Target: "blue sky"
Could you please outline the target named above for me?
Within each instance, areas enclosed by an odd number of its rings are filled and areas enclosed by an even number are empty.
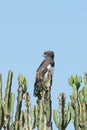
[[[11,1],[7,0],[9,1],[3,1],[5,2],[0,1],[0,72],[2,73],[3,77],[3,90],[5,89],[7,77],[7,72],[8,74],[9,69],[13,71],[13,80],[12,89],[16,94],[17,92],[17,77],[19,73],[21,73],[27,78],[29,82],[29,86],[28,90],[29,90],[31,96],[31,100],[32,104],[35,103],[36,99],[32,96],[33,94],[33,85],[34,83],[36,70],[43,59],[42,55],[45,50],[53,50],[55,54],[55,69],[53,81],[52,92],[52,103],[53,109],[58,107],[58,103],[57,98],[60,92],[65,92],[67,97],[67,101],[70,101],[69,97],[72,91],[72,89],[68,84],[68,78],[72,75],[77,74],[83,76],[85,71],[86,73],[87,69],[87,63],[86,59],[87,51],[87,2],[86,0],[82,1],[79,0],[75,1],[76,0],[70,1],[69,0],[63,1],[37,1]],[[69,129],[74,130],[72,123],[70,123],[70,124],[67,128],[67,130]],[[53,123],[54,129],[56,129],[55,125]]]

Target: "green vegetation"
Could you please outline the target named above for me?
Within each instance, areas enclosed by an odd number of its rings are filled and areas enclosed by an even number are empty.
[[[60,93],[58,97],[58,109],[56,110],[52,110],[51,97],[51,85],[52,77],[50,73],[48,80],[45,82],[41,81],[41,85],[42,83],[44,86],[44,88],[40,94],[41,95],[37,97],[36,105],[32,106],[31,107],[30,95],[28,91],[27,90],[28,86],[26,78],[21,74],[18,75],[18,88],[17,93],[18,91],[17,98],[16,112],[14,114],[14,108],[15,94],[11,91],[12,81],[13,74],[12,71],[9,71],[8,74],[6,87],[5,92],[5,96],[3,99],[2,90],[2,76],[0,73],[0,130],[4,129],[5,130],[34,130],[35,128],[38,130],[53,130],[52,115],[53,113],[53,116],[54,122],[58,130],[63,130],[67,129],[67,125],[68,125],[70,121],[72,121],[74,126],[75,130],[87,130],[87,73],[84,74],[83,83],[84,81],[84,86],[81,90],[80,87],[82,83],[82,77],[80,77],[77,75],[71,76],[68,80],[69,85],[72,87],[72,93],[70,97],[71,102],[66,103],[66,98],[65,93]],[[24,99],[25,105],[25,110],[22,109],[22,105]],[[15,114],[15,117],[12,116]]]

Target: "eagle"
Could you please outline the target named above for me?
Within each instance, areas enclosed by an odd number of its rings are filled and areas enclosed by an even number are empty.
[[[47,89],[45,85],[45,84],[48,80],[49,79],[49,75],[51,75],[50,83],[50,87],[52,84],[52,80],[54,69],[55,62],[54,61],[54,52],[52,51],[45,51],[43,55],[44,57],[44,59],[40,65],[36,72],[36,77],[34,85],[34,96],[37,97],[35,96],[40,97],[40,94],[42,91]]]

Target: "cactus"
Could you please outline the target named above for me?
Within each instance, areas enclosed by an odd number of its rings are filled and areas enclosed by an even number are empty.
[[[76,75],[75,76],[71,76],[71,78],[69,78],[69,84],[72,86],[73,90],[71,97],[72,114],[72,120],[74,124],[75,130],[87,130],[87,73],[85,73],[84,82],[84,88],[83,86],[82,90],[79,91],[79,87],[80,87],[82,82],[82,78]]]
[[[37,98],[37,104],[33,106],[31,106],[30,97],[29,92],[27,92],[27,81],[25,77],[21,74],[19,74],[18,79],[18,88],[17,105],[16,109],[15,118],[14,117],[13,119],[15,94],[12,92],[11,91],[12,79],[13,75],[12,71],[9,71],[8,74],[7,82],[5,92],[5,96],[3,100],[2,89],[2,76],[0,73],[0,130],[4,129],[5,130],[32,130],[36,128],[37,126],[37,130],[52,130],[52,111],[51,96],[51,92],[52,76],[49,71],[48,78],[46,81],[41,80],[40,86],[42,89],[40,92],[38,97]],[[59,105],[58,110],[54,110],[53,112],[53,116],[56,127],[60,130],[65,130],[71,119],[71,117],[75,128],[75,130],[87,130],[87,73],[85,73],[84,80],[84,87],[79,91],[82,81],[82,78],[76,75],[75,76],[71,76],[68,80],[68,82],[73,89],[73,91],[70,97],[71,98],[71,102],[66,104],[66,97],[64,93],[60,93],[58,98],[59,102]],[[25,110],[22,110],[22,103],[24,99],[25,101]]]
[[[0,74],[0,102],[2,99],[2,74]]]
[[[4,122],[4,101],[2,99],[2,74],[0,74],[0,130],[3,126]]]
[[[85,85],[79,93],[79,98],[80,112],[80,128],[83,130],[87,130],[87,73],[85,73],[84,81],[84,85]]]
[[[14,94],[12,93],[11,92],[12,79],[13,75],[12,71],[9,71],[8,74],[7,82],[7,86],[5,91],[5,95],[4,102],[5,102],[4,107],[4,126],[3,126],[5,130],[12,130],[13,124],[12,120],[13,116],[13,112],[12,108],[13,110],[14,100]]]
[[[37,125],[37,129],[40,130],[46,130],[46,117],[45,108],[44,110],[45,106],[43,105],[45,105],[43,100],[39,100],[38,103],[38,112]]]
[[[52,114],[52,108],[51,95],[51,91],[52,79],[52,75],[50,72],[48,75],[48,79],[45,83],[45,88],[44,99],[44,103],[46,107],[46,126],[47,130],[52,130],[53,129],[52,126],[52,120],[51,122]]]
[[[18,93],[17,102],[17,106],[15,118],[15,126],[14,130],[18,130],[22,129],[21,126],[20,122],[21,120],[21,113],[24,113],[21,111],[22,105],[23,95],[25,94],[27,89],[27,85],[25,77],[21,74],[19,74],[18,79]]]
[[[78,125],[80,125],[79,118],[79,110],[80,112],[79,107],[79,100],[78,91],[80,87],[82,82],[82,78],[77,76],[76,74],[75,76],[71,76],[68,80],[68,82],[73,89],[73,91],[71,97],[70,96],[71,100],[72,112],[72,119],[74,124],[75,130],[80,130],[80,126]]]
[[[2,126],[3,128],[4,122],[4,102],[2,101],[0,101],[0,130],[1,130]]]
[[[59,100],[59,106],[58,110],[54,110],[53,112],[53,116],[56,127],[60,130],[65,130],[70,121],[71,117],[70,108],[70,103],[67,104],[67,106],[65,106],[65,102],[66,98],[64,93],[60,93],[58,98]]]
[[[10,97],[11,90],[12,80],[13,74],[10,70],[8,73],[7,84],[7,86],[5,92],[5,99],[4,97],[5,105],[5,111],[8,115],[9,111]]]
[[[17,108],[15,117],[15,121],[13,121],[14,106],[15,94],[11,92],[12,79],[13,75],[12,71],[9,71],[8,74],[7,83],[6,87],[4,100],[3,101],[2,94],[2,76],[0,73],[0,130],[1,130],[3,126],[4,130],[24,130],[25,116],[23,110],[21,110],[22,104],[23,95],[26,93],[27,89],[27,81],[25,77],[24,77],[20,74],[19,73],[18,80],[18,91],[17,104]]]
[[[14,93],[11,92],[12,79],[13,75],[12,71],[9,71],[8,73],[7,86],[5,91],[5,95],[4,100],[3,102],[2,95],[2,75],[0,75],[0,120],[0,129],[4,128],[4,130],[33,130],[37,125],[37,129],[40,130],[47,130],[47,126],[49,130],[50,127],[48,126],[47,125],[48,121],[51,121],[51,107],[50,100],[47,100],[51,98],[50,93],[50,83],[51,83],[49,79],[47,82],[44,82],[45,91],[43,90],[41,95],[41,99],[38,99],[38,101],[37,106],[34,106],[33,109],[31,108],[30,97],[28,92],[27,91],[27,81],[25,77],[21,74],[19,74],[18,79],[18,91],[17,102],[17,106],[15,116],[15,120],[13,120],[14,105],[14,101],[15,97]],[[25,99],[25,103],[26,109],[24,112],[22,109],[22,103],[23,99]]]
[[[34,127],[32,121],[32,110],[30,100],[30,96],[28,92],[27,92],[24,98],[25,100],[26,111],[25,112],[25,120],[26,126],[26,130],[32,130],[33,127],[35,128],[35,125]]]
[[[33,129],[38,126],[38,106],[36,105],[34,105],[33,112],[34,120],[33,125]]]
[[[13,130],[13,119],[14,107],[15,95],[14,93],[10,93],[10,97],[9,110],[10,114],[9,123],[9,130]]]

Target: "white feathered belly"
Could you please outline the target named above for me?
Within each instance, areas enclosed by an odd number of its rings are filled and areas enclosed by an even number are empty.
[[[47,67],[47,71],[44,76],[44,80],[45,82],[48,78],[48,74],[50,70],[51,73],[53,77],[54,70],[54,67],[53,67],[49,64]]]

